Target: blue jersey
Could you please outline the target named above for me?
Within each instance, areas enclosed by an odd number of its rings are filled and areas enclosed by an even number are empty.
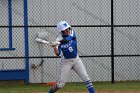
[[[58,47],[59,54],[58,54],[59,56],[62,50],[64,56],[66,59],[75,58],[77,57],[77,53],[78,53],[77,49],[77,45],[76,34],[73,30],[71,34],[66,36],[65,35],[61,36],[66,39],[67,43],[60,44]]]

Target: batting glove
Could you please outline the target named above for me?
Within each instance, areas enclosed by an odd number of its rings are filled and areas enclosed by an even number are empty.
[[[55,48],[56,47],[61,43],[57,41],[53,42],[51,42],[51,47]]]
[[[60,44],[60,42],[58,41],[56,41],[51,43],[53,44],[51,45],[55,46]]]

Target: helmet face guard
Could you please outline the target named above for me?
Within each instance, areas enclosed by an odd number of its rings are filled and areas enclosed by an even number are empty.
[[[65,29],[67,30],[61,31],[61,35],[67,35],[71,34],[71,28],[69,27],[70,28]]]

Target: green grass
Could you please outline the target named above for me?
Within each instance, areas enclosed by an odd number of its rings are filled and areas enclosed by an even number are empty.
[[[96,82],[98,83],[93,83],[94,85],[95,90],[98,91],[140,91],[140,82],[118,82],[114,84],[112,84],[108,82]],[[44,92],[48,93],[46,92],[51,88],[46,86],[42,86],[31,84],[27,85],[21,84],[14,84],[4,83],[7,85],[2,84],[4,85],[0,85],[0,93],[25,93],[40,92]],[[84,83],[67,83],[63,89],[59,90],[59,92],[87,92],[87,91],[86,87]]]
[[[109,90],[114,91],[140,91],[140,82],[118,82],[114,84],[106,83],[95,83],[95,89],[105,91],[111,91]]]

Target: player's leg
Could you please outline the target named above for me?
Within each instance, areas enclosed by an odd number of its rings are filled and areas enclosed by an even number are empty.
[[[52,87],[49,91],[49,93],[53,93],[62,88],[63,88],[67,80],[68,76],[69,73],[72,67],[73,66],[68,63],[70,62],[67,63],[66,61],[65,63],[63,62],[60,75],[60,78],[57,84]]]
[[[90,79],[86,71],[86,69],[82,62],[80,58],[78,58],[74,61],[76,61],[73,67],[73,69],[82,79],[83,80],[85,81],[86,85],[87,88],[90,93],[95,93],[94,88]]]

